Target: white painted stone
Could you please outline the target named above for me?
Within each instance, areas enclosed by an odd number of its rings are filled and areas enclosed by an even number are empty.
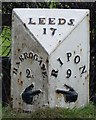
[[[13,12],[12,36],[13,43],[12,44],[12,70],[11,68],[12,74],[12,83],[11,87],[13,102],[13,108],[24,110],[31,111],[44,107],[66,107],[72,108],[73,107],[79,107],[85,105],[89,102],[89,59],[90,55],[89,38],[89,10],[73,9],[28,9],[23,8],[19,9],[14,9]],[[29,105],[22,101],[22,93],[24,92],[25,88],[32,84],[34,82],[34,86],[33,90],[40,90],[43,92],[38,95],[36,95],[33,100],[33,104]],[[56,89],[63,90],[68,90],[64,87],[64,83],[72,87],[78,94],[77,100],[74,102],[66,102],[63,93],[56,93]],[[52,71],[58,71],[52,76]],[[14,74],[14,68],[18,70]],[[29,25],[29,19],[30,18],[31,22]],[[28,57],[33,54],[32,58]],[[18,59],[22,56],[22,60]],[[15,64],[19,61],[19,65]],[[42,62],[39,61],[42,59]],[[41,24],[40,22],[41,19]],[[29,79],[28,77],[29,74]]]

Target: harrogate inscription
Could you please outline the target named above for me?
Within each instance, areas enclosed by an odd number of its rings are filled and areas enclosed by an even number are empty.
[[[35,53],[32,51],[28,52],[26,52],[22,53],[18,58],[19,60],[20,61],[16,62],[16,66],[13,68],[13,72],[16,76],[18,73],[19,66],[24,62],[24,61],[29,59],[38,63],[38,64],[41,69],[43,78],[45,78],[47,76],[47,72],[46,65],[43,61],[43,58],[36,53]],[[33,75],[30,68],[27,68],[26,71],[26,78],[31,78],[35,76]]]

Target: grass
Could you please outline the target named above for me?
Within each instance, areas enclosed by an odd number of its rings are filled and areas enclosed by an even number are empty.
[[[94,106],[91,102],[90,104],[84,107],[80,108],[77,109],[77,108],[70,109],[66,108],[68,109],[60,108],[53,108],[55,109],[48,108],[44,109],[40,109],[34,112],[30,113],[18,113],[17,111],[17,113],[13,111],[12,110],[9,106],[2,109],[3,113],[3,118],[32,118],[30,119],[35,118],[94,118],[95,120],[96,116],[96,106]]]

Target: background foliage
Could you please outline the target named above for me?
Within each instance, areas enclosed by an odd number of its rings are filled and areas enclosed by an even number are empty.
[[[11,31],[10,27],[5,26],[0,36],[0,49],[2,48],[2,50],[0,50],[0,55],[1,56],[10,56],[11,50]]]

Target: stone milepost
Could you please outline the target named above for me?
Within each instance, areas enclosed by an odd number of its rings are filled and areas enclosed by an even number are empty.
[[[68,9],[25,9],[13,9],[12,36],[12,56],[11,79],[12,77],[11,86],[11,95],[13,99],[13,108],[19,110],[29,111],[33,111],[47,106],[52,108],[57,107],[67,107],[71,108],[74,107],[78,107],[86,105],[89,101],[89,60],[90,56],[89,33],[89,10],[73,9],[72,10]]]

